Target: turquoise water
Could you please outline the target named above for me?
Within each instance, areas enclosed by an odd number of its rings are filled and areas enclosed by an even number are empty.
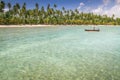
[[[3,80],[120,80],[120,27],[100,27],[101,31],[99,32],[85,32],[84,29],[87,28],[91,28],[83,26],[85,27],[80,26],[76,27],[72,26],[73,27],[54,27],[48,28],[50,27],[42,28],[0,28],[0,79]]]

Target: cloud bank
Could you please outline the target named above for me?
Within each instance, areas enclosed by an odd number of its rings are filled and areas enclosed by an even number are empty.
[[[97,8],[93,8],[89,7],[82,2],[80,4],[82,5],[79,5],[78,10],[81,12],[87,12],[88,13],[89,12],[100,15],[106,15],[110,17],[114,15],[116,19],[117,18],[120,18],[120,0],[114,0],[115,3],[112,7],[108,8],[109,3],[110,5],[111,0],[103,0],[103,4],[99,5]],[[84,10],[81,9],[84,8]],[[83,4],[84,4],[84,5],[83,6]]]

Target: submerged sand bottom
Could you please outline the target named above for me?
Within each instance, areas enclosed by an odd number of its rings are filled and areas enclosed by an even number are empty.
[[[89,28],[91,28],[87,26],[85,27],[70,27],[62,26],[64,27],[46,28],[38,28],[24,28],[26,27],[18,28],[0,28],[0,79],[3,80],[119,80],[120,78],[120,27],[102,27],[100,28],[101,32],[85,32],[84,29]]]

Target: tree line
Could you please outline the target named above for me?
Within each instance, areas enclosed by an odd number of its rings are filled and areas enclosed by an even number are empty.
[[[120,18],[114,18],[114,14],[112,17],[108,17],[107,15],[98,15],[91,13],[87,13],[79,12],[77,9],[73,10],[68,10],[64,8],[66,7],[62,7],[59,11],[59,9],[57,9],[57,5],[55,3],[52,8],[50,4],[48,4],[46,9],[44,6],[41,7],[40,8],[38,3],[35,4],[35,8],[33,9],[27,9],[26,7],[26,3],[23,3],[23,4],[21,7],[19,3],[17,3],[14,5],[13,5],[10,3],[5,3],[4,1],[0,1],[0,23],[1,25],[18,24],[32,24],[30,25],[35,24],[52,24],[57,25],[57,24],[61,25],[65,24],[63,25],[73,25],[71,24],[82,25],[82,24],[89,25],[87,24],[92,25],[92,24],[99,25],[120,25]],[[7,11],[4,11],[5,7],[9,8],[8,9]]]

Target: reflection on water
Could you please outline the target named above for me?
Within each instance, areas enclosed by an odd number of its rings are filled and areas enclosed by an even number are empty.
[[[81,27],[77,26],[79,27],[65,27],[43,28],[0,28],[0,79],[3,80],[120,80],[120,31],[120,27],[100,27],[101,31],[99,32],[86,32],[83,30],[90,27]]]

